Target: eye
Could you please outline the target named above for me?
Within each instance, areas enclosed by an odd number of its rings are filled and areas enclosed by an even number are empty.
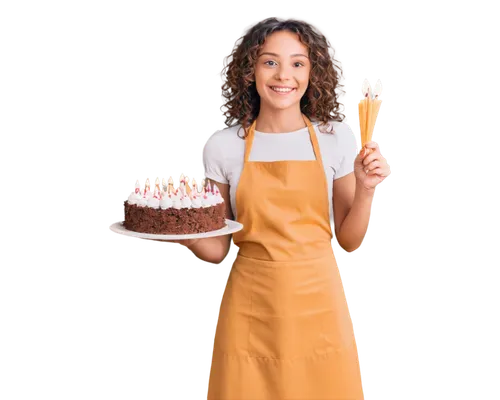
[[[270,60],[268,61],[267,61],[263,64],[267,64],[270,65],[267,63],[271,63],[269,62],[274,63],[274,61]]]

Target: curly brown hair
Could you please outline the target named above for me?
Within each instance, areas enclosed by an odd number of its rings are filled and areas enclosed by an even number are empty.
[[[225,125],[230,126],[241,124],[245,133],[243,139],[248,135],[247,129],[257,117],[260,109],[260,97],[257,92],[254,71],[258,53],[264,43],[267,36],[275,32],[285,30],[298,34],[299,40],[308,47],[309,55],[312,65],[309,81],[308,89],[300,101],[301,110],[309,119],[321,122],[320,126],[326,126],[329,120],[342,121],[346,117],[338,111],[340,104],[337,100],[336,90],[344,86],[339,83],[339,77],[343,76],[341,67],[335,66],[334,51],[326,37],[310,24],[299,20],[291,19],[284,20],[272,17],[263,20],[250,28],[242,37],[237,40],[233,52],[224,60],[233,59],[222,69],[221,76],[226,75],[226,80],[222,87],[222,95],[227,101],[221,108],[226,107],[228,111],[223,113],[226,117]],[[328,53],[331,48],[332,54]]]

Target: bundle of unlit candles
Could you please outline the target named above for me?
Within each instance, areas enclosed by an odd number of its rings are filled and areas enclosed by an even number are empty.
[[[367,79],[364,79],[361,88],[361,97],[356,105],[357,121],[359,132],[359,148],[362,149],[366,143],[373,139],[374,133],[378,123],[382,109],[382,82],[378,78],[373,87]]]

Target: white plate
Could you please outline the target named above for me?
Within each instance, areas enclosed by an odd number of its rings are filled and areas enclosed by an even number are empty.
[[[206,238],[231,234],[235,232],[240,231],[244,226],[240,223],[232,220],[226,219],[226,226],[218,230],[208,232],[192,234],[156,234],[144,233],[127,230],[123,225],[123,221],[117,222],[111,225],[110,229],[117,233],[129,236],[147,239],[176,240]]]

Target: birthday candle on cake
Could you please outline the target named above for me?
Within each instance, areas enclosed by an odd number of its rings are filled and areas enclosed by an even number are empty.
[[[206,181],[203,177],[201,184],[201,191],[204,195],[206,192]]]
[[[168,181],[168,193],[169,195],[173,193],[175,191],[174,189],[173,180],[171,176],[170,177]]]
[[[160,193],[158,187],[155,186],[154,193],[153,197],[159,199],[160,199]]]
[[[144,193],[144,197],[146,197],[146,193],[150,191],[150,185],[149,178],[147,178],[145,185]]]
[[[186,194],[189,196],[191,193],[191,188],[189,184],[189,179],[187,175],[185,178],[185,186]]]
[[[135,192],[136,194],[140,194],[141,190],[140,189],[140,185],[139,180],[137,180],[135,186]]]
[[[185,178],[184,174],[181,174],[180,180],[180,184],[179,188],[183,196],[184,195],[186,194],[185,189]]]
[[[164,178],[162,178],[162,190],[165,194],[168,190],[168,189]]]
[[[192,194],[197,195],[198,193],[198,182],[197,182],[195,177],[193,175],[193,179],[191,181],[191,192]]]
[[[158,190],[159,193],[160,191],[160,184],[158,176],[155,181],[155,186]]]

